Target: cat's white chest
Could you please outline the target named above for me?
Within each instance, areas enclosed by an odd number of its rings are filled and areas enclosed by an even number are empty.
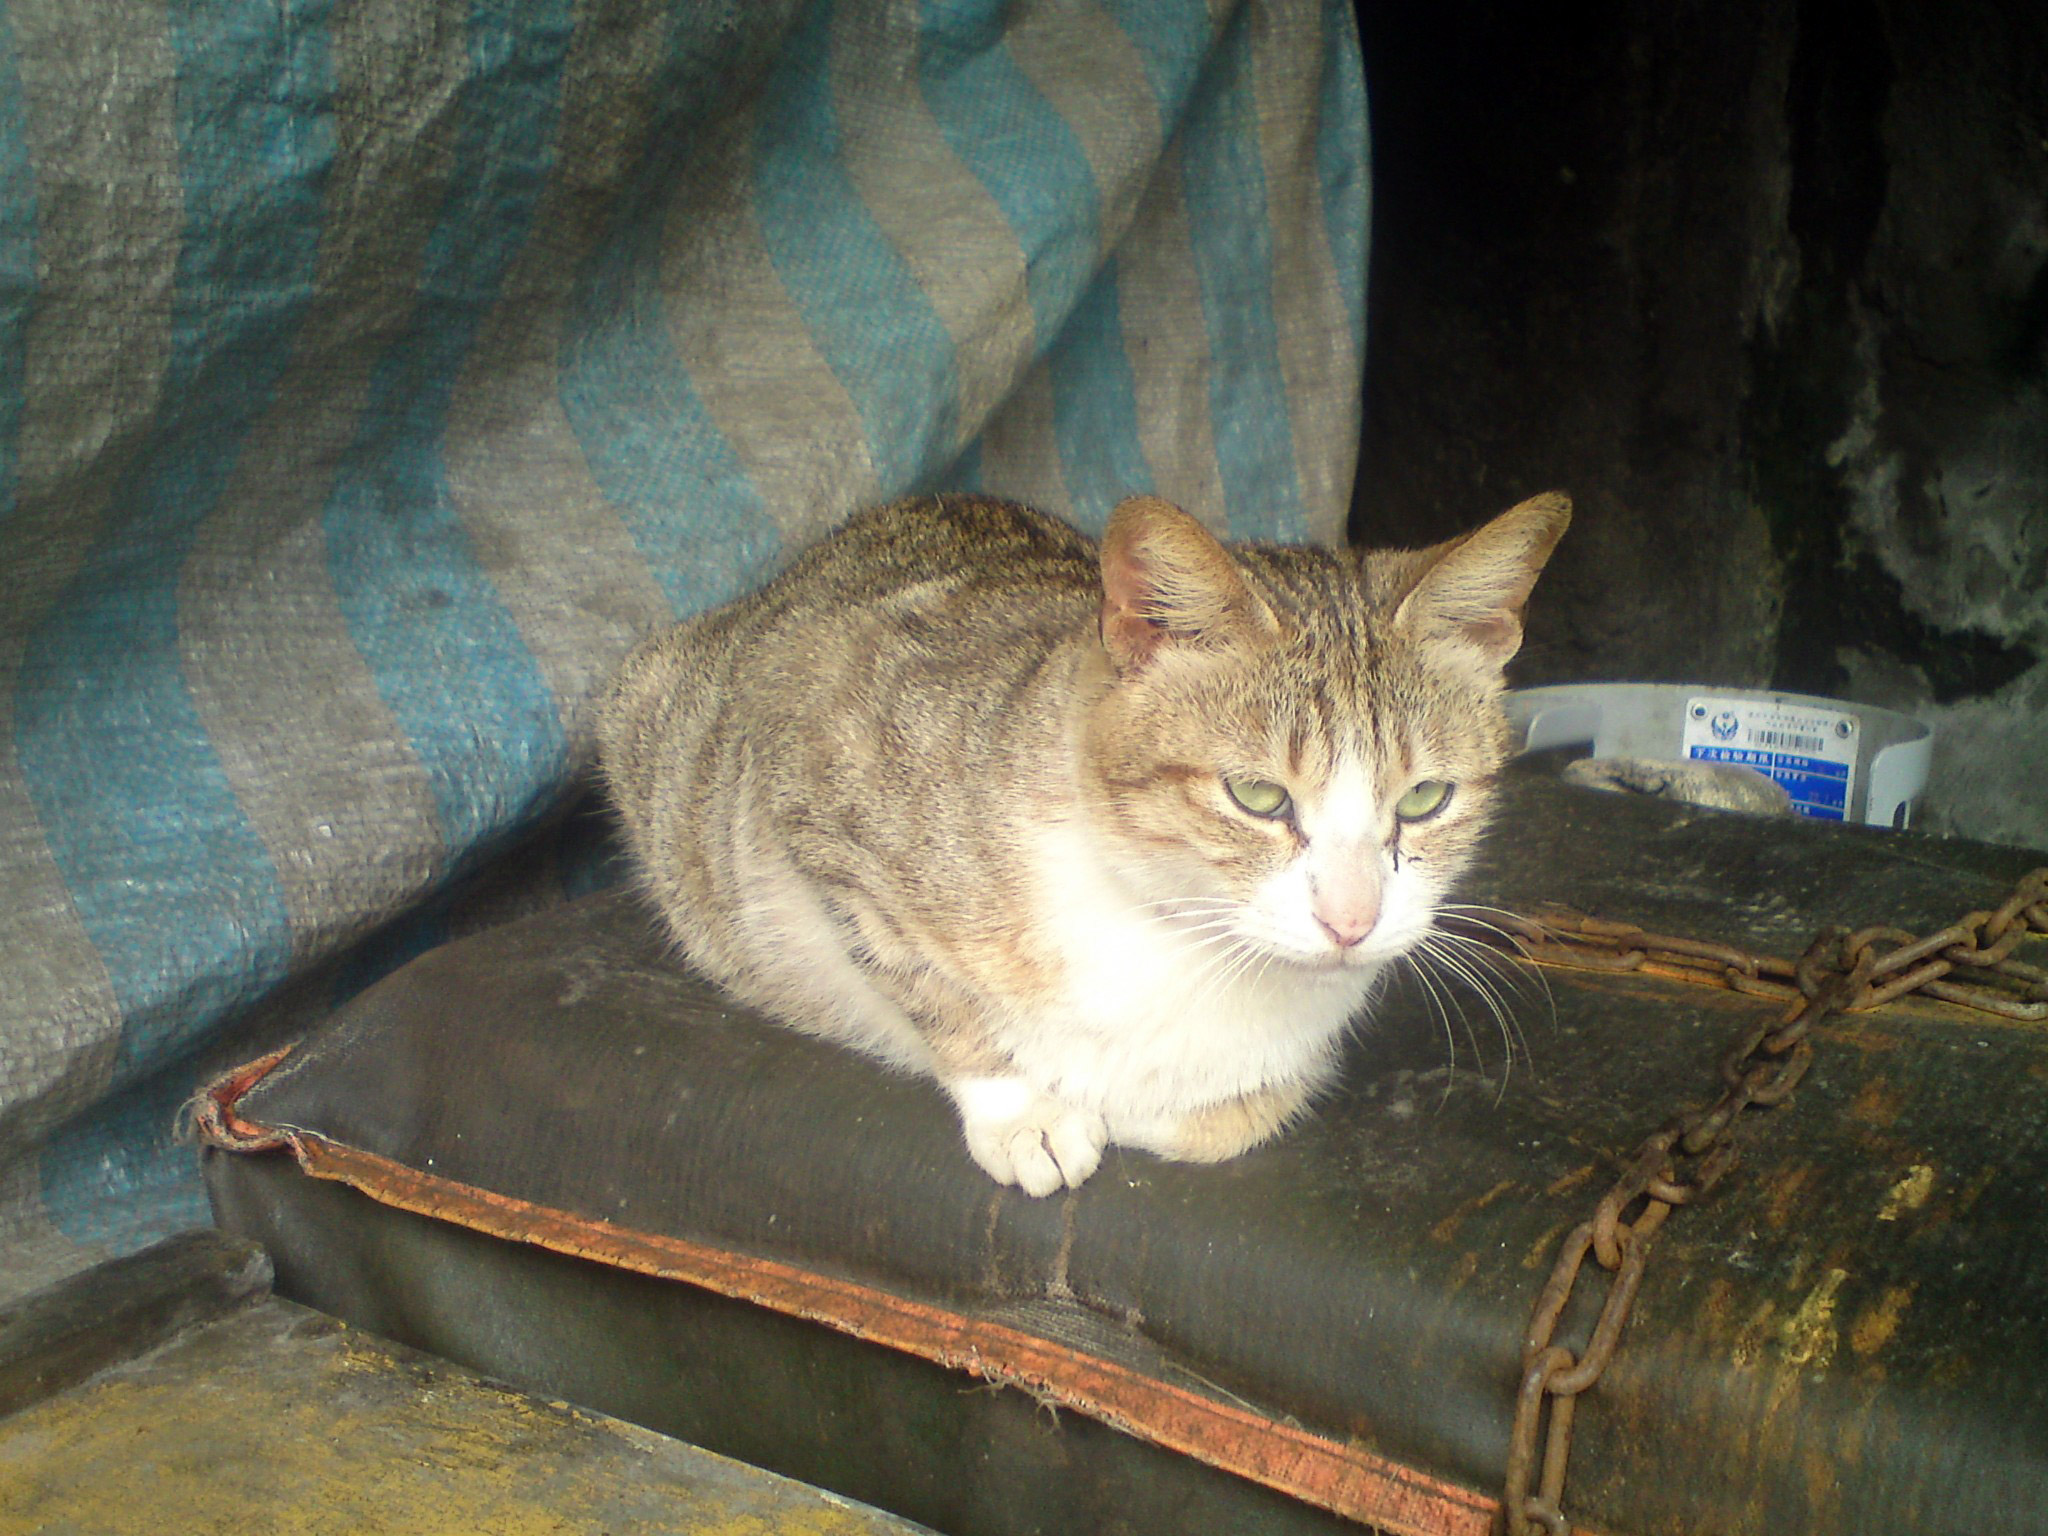
[[[1242,948],[1199,918],[1175,919],[1134,902],[1101,867],[1085,834],[1066,826],[1044,833],[1038,845],[1042,930],[1061,960],[1064,993],[1045,1016],[1021,1023],[1008,1041],[1019,1067],[1045,1090],[1103,1113],[1115,1128],[1174,1116],[1273,1084],[1321,1076],[1344,1026],[1366,1003],[1377,973],[1373,968],[1319,970]]]

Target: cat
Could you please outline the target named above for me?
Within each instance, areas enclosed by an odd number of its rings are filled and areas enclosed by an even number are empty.
[[[641,883],[688,962],[732,994],[778,1019],[936,1079],[956,1107],[970,1155],[994,1179],[1040,1197],[1085,1182],[1111,1142],[1179,1160],[1222,1161],[1276,1135],[1334,1078],[1342,1038],[1394,961],[1421,941],[1481,834],[1508,744],[1498,700],[1531,588],[1570,518],[1568,499],[1549,493],[1429,550],[1364,552],[1218,541],[1196,518],[1153,496],[1122,501],[1099,544],[1055,517],[982,496],[925,497],[859,513],[760,590],[650,639],[629,657],[598,711],[599,760]]]

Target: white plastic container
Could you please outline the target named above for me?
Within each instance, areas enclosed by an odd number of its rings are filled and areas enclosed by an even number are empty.
[[[1932,728],[1900,712],[1822,697],[1698,685],[1610,683],[1551,686],[1509,691],[1504,702],[1509,722],[1517,733],[1519,752],[1585,744],[1589,756],[1674,760],[1701,759],[1742,763],[1763,772],[1786,788],[1797,812],[1811,817],[1905,828],[1926,781],[1932,745]]]

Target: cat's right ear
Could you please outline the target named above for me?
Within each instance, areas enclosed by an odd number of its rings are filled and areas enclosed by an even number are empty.
[[[1103,594],[1100,627],[1102,642],[1119,672],[1141,668],[1168,645],[1189,644],[1211,646],[1278,630],[1270,608],[1248,588],[1223,546],[1193,517],[1158,497],[1140,496],[1125,499],[1113,511],[1104,534],[1100,554]]]
[[[1396,608],[1394,622],[1465,658],[1482,677],[1495,678],[1521,647],[1523,611],[1535,582],[1571,519],[1570,498],[1554,492],[1531,497],[1475,530],[1430,549],[1393,557],[1408,566],[1408,589]]]

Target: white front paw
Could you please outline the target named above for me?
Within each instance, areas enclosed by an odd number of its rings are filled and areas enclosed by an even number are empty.
[[[1102,1116],[1039,1093],[1019,1078],[970,1078],[947,1085],[959,1109],[969,1150],[977,1163],[999,1183],[1016,1185],[1032,1196],[1043,1197],[1065,1187],[1078,1187],[1097,1169],[1108,1136]]]

